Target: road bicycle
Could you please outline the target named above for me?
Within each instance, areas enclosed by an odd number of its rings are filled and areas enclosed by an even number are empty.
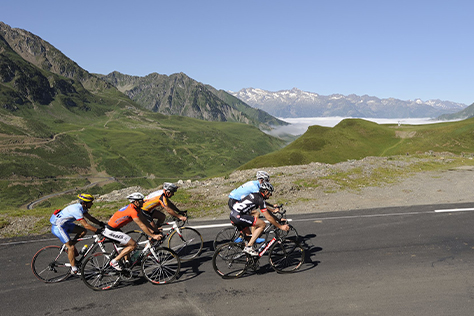
[[[67,246],[64,243],[62,246],[52,245],[46,246],[37,251],[33,257],[31,263],[31,268],[35,276],[40,280],[46,283],[54,283],[62,281],[68,278],[71,274],[71,265],[68,256]],[[80,269],[82,262],[87,256],[95,251],[98,247],[103,254],[111,247],[105,245],[112,243],[99,234],[95,234],[95,235],[83,237],[78,239],[78,242],[93,239],[92,244],[83,248],[76,259],[76,266]]]
[[[240,231],[234,226],[230,226],[232,227],[227,227],[218,232],[213,242],[213,249],[215,250],[221,245],[225,243],[232,242],[241,242],[243,239]],[[280,231],[280,237],[285,238],[299,240],[299,236],[296,229],[292,225],[288,223],[286,216],[286,211],[283,207],[283,205],[279,205],[280,211],[274,213],[270,212],[270,214],[274,216],[280,224],[284,223],[290,226],[289,231]],[[274,233],[277,228],[273,224],[267,225],[262,233],[261,237],[265,239],[265,241],[269,241],[272,237]]]
[[[245,246],[244,242],[234,243],[236,242],[230,242],[220,245],[215,251],[212,258],[213,269],[218,275],[225,279],[240,278],[248,269],[259,270],[259,260],[268,250],[269,254],[269,264],[277,273],[288,273],[296,271],[304,262],[305,253],[304,249],[298,241],[294,239],[284,238],[281,230],[277,229],[274,232],[274,237],[270,240],[261,244],[257,251],[258,256],[253,256],[243,252]]]
[[[81,267],[81,280],[90,288],[97,291],[110,289],[119,283],[120,280],[129,280],[136,275],[131,271],[136,267],[141,267],[141,271],[144,277],[152,284],[166,284],[176,279],[180,271],[181,260],[176,252],[166,247],[161,247],[161,241],[151,240],[145,239],[139,243],[139,247],[128,256],[130,260],[121,259],[119,263],[122,268],[121,272],[110,266],[110,263],[119,253],[124,248],[113,241],[114,248],[112,252],[108,253],[98,252],[89,256]]]
[[[164,236],[162,239],[167,247],[175,251],[179,255],[182,262],[188,261],[200,255],[204,244],[202,236],[197,230],[191,227],[183,226],[188,222],[177,219],[173,221],[164,222],[163,225],[172,226],[168,229],[164,229]],[[136,241],[141,241],[148,237],[137,230],[133,230],[126,233],[132,237]],[[179,211],[179,214],[187,217],[187,211]]]

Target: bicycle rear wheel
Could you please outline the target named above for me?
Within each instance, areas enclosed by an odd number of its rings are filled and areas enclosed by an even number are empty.
[[[218,232],[213,242],[213,249],[215,250],[221,245],[225,243],[232,242],[236,242],[236,240],[239,236],[240,234],[238,230],[234,227],[227,227]]]
[[[304,248],[297,242],[290,239],[286,239],[280,242],[275,242],[270,249],[269,254],[269,262],[273,269],[279,273],[288,273],[292,272],[296,270],[303,264],[304,260]]]
[[[171,234],[168,240],[168,247],[177,253],[182,261],[187,261],[192,259],[196,257],[201,253],[203,246],[203,240],[201,235],[198,231],[193,228],[189,227],[182,227],[179,229],[181,234],[175,231]]]
[[[212,262],[214,270],[218,275],[225,279],[230,279],[237,278],[243,275],[247,269],[247,263],[248,259],[246,254],[243,251],[244,244],[240,243],[236,243],[230,242],[222,245],[217,248],[213,255]]]
[[[62,247],[61,246],[51,245],[42,248],[36,253],[32,259],[31,263],[31,267],[34,274],[38,279],[46,283],[54,283],[59,282],[68,278],[70,274],[71,266],[68,257],[67,251],[61,251]]]
[[[111,255],[105,254],[101,252],[92,254],[90,257],[88,257],[81,267],[81,278],[84,283],[90,288],[97,291],[102,290],[106,290],[111,288],[118,283],[121,277],[120,271],[115,270],[111,265],[110,267]]]
[[[146,257],[142,259],[142,263],[141,267],[143,274],[148,281],[154,284],[164,284],[172,281],[176,279],[179,273],[180,269],[180,258],[175,252],[168,248],[164,247],[160,247],[150,251]]]

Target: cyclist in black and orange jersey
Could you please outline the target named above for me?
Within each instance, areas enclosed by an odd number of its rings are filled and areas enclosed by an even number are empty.
[[[143,211],[147,212],[149,216],[153,219],[157,219],[156,227],[152,220],[151,220],[153,228],[160,227],[165,220],[166,216],[160,209],[163,209],[172,216],[177,218],[182,221],[186,221],[186,216],[180,215],[179,210],[170,200],[170,199],[179,188],[174,184],[166,181],[163,185],[163,189],[155,191],[149,194],[145,197],[144,202],[142,209]]]
[[[132,221],[134,221],[140,228],[145,233],[152,238],[158,240],[162,238],[162,234],[155,234],[153,229],[150,226],[148,222],[143,216],[141,210],[144,200],[144,195],[138,192],[129,195],[127,198],[131,203],[117,211],[110,219],[106,225],[105,229],[102,234],[108,238],[116,241],[126,247],[111,261],[110,265],[117,270],[121,271],[123,269],[119,264],[119,260],[127,255],[137,248],[137,243],[128,235],[122,232],[121,228]]]

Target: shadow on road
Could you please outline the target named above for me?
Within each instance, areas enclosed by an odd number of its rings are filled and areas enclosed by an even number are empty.
[[[301,269],[298,271],[305,271],[313,268],[317,266],[320,262],[321,261],[313,260],[313,258],[317,255],[315,254],[323,250],[322,248],[314,245],[312,241],[316,236],[316,234],[308,234],[304,236],[300,236],[301,242],[305,250],[305,263]]]

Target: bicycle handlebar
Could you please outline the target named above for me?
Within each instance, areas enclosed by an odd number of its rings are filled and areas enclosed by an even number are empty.
[[[177,211],[176,213],[182,216],[185,216],[187,220],[183,221],[178,218],[175,218],[175,220],[178,226],[181,227],[185,225],[187,221],[188,217],[187,212],[187,210],[183,210],[185,211]]]

